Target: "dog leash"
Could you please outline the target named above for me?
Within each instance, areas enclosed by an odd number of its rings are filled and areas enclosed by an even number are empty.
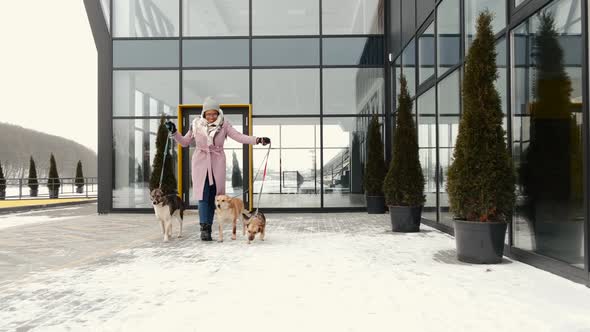
[[[258,203],[256,208],[256,212],[254,214],[255,216],[258,212],[258,210],[260,203],[260,198],[262,194],[262,191],[267,173],[267,166],[270,152],[271,148],[271,143],[267,144],[269,145],[265,156],[259,166],[255,176],[253,180],[253,184],[256,181],[261,170],[264,169],[263,174],[262,182],[261,184],[261,188],[258,195]],[[233,196],[231,198],[235,198],[240,196],[250,191],[250,189],[247,190],[237,195]],[[263,165],[264,163],[264,168],[262,167]]]
[[[165,146],[163,159],[161,173],[159,184],[159,189],[161,189],[162,182],[163,178],[163,174],[165,165],[165,160],[168,153],[168,144],[171,138],[171,137],[170,133],[167,137]]]

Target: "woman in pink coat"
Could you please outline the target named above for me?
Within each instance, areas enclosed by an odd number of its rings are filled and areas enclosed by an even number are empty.
[[[223,112],[216,101],[208,96],[204,102],[201,117],[195,119],[186,135],[182,136],[176,129],[174,123],[168,121],[166,125],[173,135],[174,140],[184,147],[189,146],[194,139],[196,147],[192,157],[192,179],[194,195],[197,199],[201,229],[201,241],[212,241],[211,232],[215,208],[215,196],[225,194],[226,159],[223,147],[225,141],[228,136],[238,142],[244,144],[261,144],[266,145],[270,143],[270,139],[266,137],[247,136],[235,130],[229,121],[224,121]]]

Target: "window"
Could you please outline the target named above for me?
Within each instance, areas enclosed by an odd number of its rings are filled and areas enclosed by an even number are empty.
[[[300,0],[296,1],[288,0],[252,0],[252,31],[253,35],[319,35],[319,4],[318,0]]]
[[[323,114],[363,114],[367,115],[372,114],[384,114],[384,104],[385,100],[384,85],[384,70],[381,68],[329,68],[323,69]]]
[[[451,68],[459,63],[461,59],[460,50],[461,46],[460,17],[460,5],[459,0],[445,0],[438,6],[437,13],[437,44],[438,73],[439,77]]]
[[[434,75],[435,71],[435,52],[434,27],[434,23],[431,23],[428,27],[420,36],[418,40],[418,44],[419,50],[418,49],[419,61],[419,84],[421,84]]]
[[[138,0],[134,1],[128,0],[113,0],[113,37],[173,37],[179,35],[179,1],[159,0]]]
[[[374,0],[322,0],[322,12],[323,34],[382,34],[384,30],[384,9],[383,5],[384,1]]]
[[[183,0],[183,36],[249,36],[249,0],[243,0],[221,1],[199,0]]]
[[[312,114],[319,114],[320,110],[319,85],[319,69],[255,69],[252,73],[252,79],[253,115],[289,115]]]

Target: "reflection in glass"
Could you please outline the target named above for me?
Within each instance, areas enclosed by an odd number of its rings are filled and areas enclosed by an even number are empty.
[[[179,35],[179,1],[161,0],[143,0],[129,1],[119,0],[113,2],[113,37],[173,37]]]
[[[384,28],[384,1],[380,0],[322,0],[322,21],[323,25],[322,30],[323,34],[383,34]]]
[[[183,66],[188,67],[210,67],[233,66],[249,66],[249,39],[208,39],[204,40],[183,40]]]
[[[100,0],[100,3],[105,20],[106,24],[108,30],[110,30],[110,12],[111,0]]]
[[[427,29],[419,36],[418,43],[419,51],[418,49],[419,61],[419,84],[421,84],[428,79],[434,75],[435,71],[434,64],[435,66],[434,31],[434,23],[431,23]]]
[[[320,193],[321,187],[320,172],[320,123],[319,118],[293,118],[271,119],[258,118],[253,120],[254,135],[270,137],[272,141],[272,146],[269,159],[266,179],[264,185],[263,194],[260,198],[260,208],[311,207],[320,207],[321,203]],[[262,162],[268,148],[258,145],[254,147],[253,171],[255,175],[263,165]],[[260,187],[262,178],[262,170],[254,184],[254,205],[258,203]]]
[[[494,16],[492,23],[493,32],[496,33],[500,32],[506,25],[506,1],[492,0],[465,0],[465,32],[466,36],[465,47],[465,55],[470,47],[476,31],[476,24],[479,14],[486,9],[490,11]]]
[[[436,184],[436,169],[437,165],[436,156],[436,129],[435,116],[436,108],[435,89],[432,88],[417,98],[418,116],[418,138],[420,161],[422,167],[425,180],[425,186],[424,188],[426,199],[423,210],[423,217],[435,221],[437,220],[436,213],[436,197],[437,193]]]
[[[249,104],[249,69],[229,69],[227,70],[187,70],[183,71],[183,104],[202,104],[206,96],[212,96],[217,101],[222,104]]]
[[[445,0],[438,6],[437,13],[437,44],[438,72],[439,77],[443,74],[450,68],[459,63],[461,57],[460,52],[461,33],[460,30],[460,5],[459,0]]]
[[[320,110],[319,85],[319,69],[256,69],[252,71],[252,91],[253,115],[289,115],[312,114],[319,114]]]
[[[318,0],[300,0],[296,1],[288,0],[252,0],[252,31],[253,35],[319,35],[319,5]]]
[[[176,109],[179,98],[179,72],[176,70],[157,70],[131,71],[115,70],[113,73],[113,116],[158,116],[172,109]],[[168,116],[173,114],[166,113]]]
[[[323,65],[383,65],[383,37],[360,37],[358,38],[323,38]]]
[[[113,169],[114,175],[112,204],[114,208],[152,208],[149,198],[149,185],[151,169],[156,152],[156,138],[160,119],[113,119]],[[175,144],[171,151],[175,178],[177,175],[177,153]],[[176,122],[175,118],[170,118],[171,121]]]
[[[515,246],[561,260],[583,269],[584,260],[583,245],[583,235],[584,215],[583,210],[582,111],[581,74],[582,62],[581,10],[579,1],[563,0],[557,2],[530,18],[513,32],[515,66],[514,70],[515,82],[513,89],[513,155],[518,174],[518,198],[513,228]]]
[[[453,216],[449,211],[449,199],[446,190],[446,182],[449,166],[451,162],[453,154],[459,127],[460,115],[460,73],[461,69],[457,69],[438,84],[438,121],[439,153],[439,169],[438,173],[439,179],[439,204],[440,222],[453,228]]]
[[[507,56],[507,51],[506,38],[500,38],[496,44],[496,52],[497,54],[496,63],[498,71],[498,78],[495,83],[496,90],[497,90],[501,99],[502,112],[506,117],[508,106],[507,92],[508,86],[508,77]]]
[[[323,125],[324,163],[322,172],[324,184],[323,190],[325,207],[366,207],[365,196],[365,191],[363,186],[364,166],[366,162],[367,127],[370,120],[369,116],[360,118],[324,118]]]
[[[408,86],[408,91],[410,96],[414,96],[416,92],[416,77],[415,42],[413,38],[403,51],[402,56],[402,72],[406,78]]]
[[[249,0],[243,0],[221,1],[199,0],[183,0],[183,36],[249,36]]]
[[[362,114],[366,115],[377,114],[384,114],[384,104],[385,100],[384,83],[384,70],[381,68],[328,68],[323,70],[323,110],[324,114]]]
[[[179,42],[176,40],[113,40],[113,67],[179,67]]]
[[[252,60],[254,66],[272,66],[319,65],[319,39],[313,38],[301,38],[273,39],[265,38],[263,39],[253,39],[252,44]]]

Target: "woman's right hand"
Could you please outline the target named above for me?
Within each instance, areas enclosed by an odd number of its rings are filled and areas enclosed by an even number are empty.
[[[165,124],[168,130],[173,134],[177,131],[176,127],[174,123],[170,121],[167,121]]]

